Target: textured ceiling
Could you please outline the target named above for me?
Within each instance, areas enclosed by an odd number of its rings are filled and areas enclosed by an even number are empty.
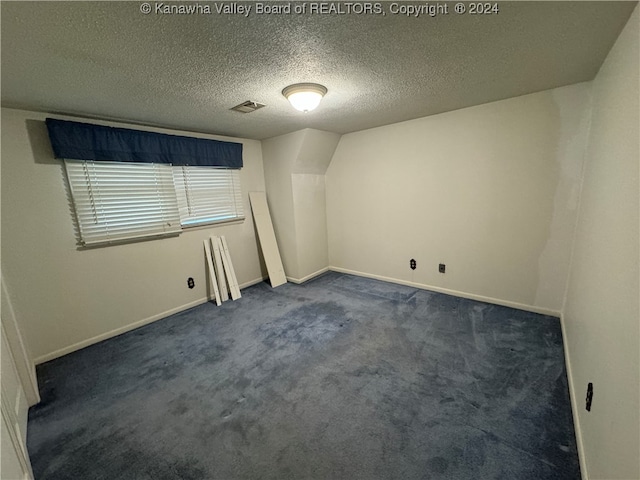
[[[393,13],[391,2],[381,2],[382,14],[257,14],[254,2],[236,2],[253,8],[249,16],[217,14],[216,9],[223,2],[198,2],[199,7],[208,6],[213,13],[188,15],[155,13],[156,2],[150,2],[153,11],[146,16],[140,12],[141,2],[1,2],[2,104],[6,106],[110,119],[249,138],[263,139],[308,127],[340,133],[350,132],[507,98],[592,79],[638,2],[500,2],[498,15],[457,15],[450,2],[448,15],[410,17]],[[300,81],[325,84],[329,91],[316,111],[305,114],[295,111],[281,94],[283,87]],[[268,106],[247,115],[228,109],[249,99]],[[313,2],[291,2],[309,9]],[[399,4],[425,5],[424,1]],[[181,5],[173,1],[163,5]]]

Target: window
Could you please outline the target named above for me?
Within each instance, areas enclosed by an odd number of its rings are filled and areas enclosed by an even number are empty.
[[[185,227],[243,219],[244,215],[241,194],[239,170],[209,167],[174,166],[173,173],[180,214],[181,223]]]
[[[179,167],[168,164],[65,160],[65,164],[76,214],[82,245],[94,245],[145,237],[173,235],[179,234],[184,227],[214,223],[244,218],[238,170],[209,167]]]

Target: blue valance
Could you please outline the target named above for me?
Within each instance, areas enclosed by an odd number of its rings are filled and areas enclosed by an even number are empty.
[[[239,168],[243,167],[242,144],[238,143],[157,133],[151,132],[81,123],[47,118],[46,123],[55,158],[67,159],[151,163],[170,163],[174,165],[209,166]]]

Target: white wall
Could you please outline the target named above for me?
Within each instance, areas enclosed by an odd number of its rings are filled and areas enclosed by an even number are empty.
[[[263,148],[265,179],[267,194],[275,231],[287,277],[291,281],[302,282],[328,269],[328,255],[325,182],[325,173],[340,138],[339,134],[312,129],[305,129],[263,141]]]
[[[15,313],[34,358],[39,361],[50,359],[114,334],[206,301],[207,290],[202,240],[213,234],[226,236],[239,284],[246,284],[261,280],[263,276],[248,197],[248,191],[265,189],[260,141],[201,135],[194,136],[242,142],[244,146],[244,165],[241,175],[246,220],[239,224],[191,230],[177,237],[83,250],[78,248],[62,163],[53,158],[44,121],[46,114],[2,108],[2,274],[10,292]],[[184,132],[150,128],[146,130],[185,135]],[[187,277],[194,277],[195,289],[187,288]],[[88,120],[89,123],[116,124]]]
[[[295,226],[295,218],[292,188],[292,180],[291,173],[304,139],[304,129],[291,133],[262,141],[265,181],[268,203],[276,237],[286,276],[290,278],[299,278],[298,249]]]
[[[298,257],[298,274],[296,281],[302,282],[327,270],[329,265],[328,254],[326,213],[325,175],[313,174],[291,174],[293,200],[295,205],[294,214],[295,228],[298,245],[297,253]]]
[[[326,177],[329,251],[331,269],[354,272],[498,302],[545,312],[559,312],[562,305],[576,215],[589,113],[589,83],[566,87],[346,135],[341,138]],[[446,274],[438,273],[438,263],[446,263]],[[411,257],[418,261],[414,272],[409,267]]]
[[[640,384],[639,237],[639,170],[640,166],[639,71],[639,12],[637,8],[607,58],[593,83],[593,110],[586,165],[570,278],[563,316],[574,398],[578,399],[576,410],[586,466],[586,479],[640,479],[639,457],[640,453]],[[594,383],[594,395],[591,413],[585,410],[584,399],[588,381]]]

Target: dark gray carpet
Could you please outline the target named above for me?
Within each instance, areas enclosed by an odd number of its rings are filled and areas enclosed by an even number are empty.
[[[242,299],[218,307],[208,303],[37,367],[43,403],[30,410],[28,444],[36,480],[53,479],[222,479],[536,479],[580,479],[559,319],[352,276],[330,273],[303,285],[285,285],[273,290],[265,283],[244,290]]]

